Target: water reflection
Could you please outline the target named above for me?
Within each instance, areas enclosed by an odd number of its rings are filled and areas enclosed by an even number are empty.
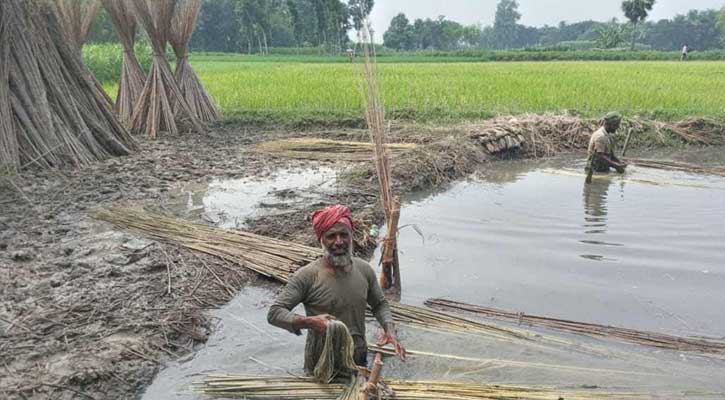
[[[596,180],[589,184],[584,184],[583,195],[585,218],[585,222],[584,226],[586,230],[585,234],[605,234],[607,231],[608,207],[607,201],[609,189],[612,184],[610,180],[604,179],[602,180]]]

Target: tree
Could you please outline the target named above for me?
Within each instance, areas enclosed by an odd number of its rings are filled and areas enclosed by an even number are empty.
[[[622,9],[626,17],[632,23],[632,44],[631,49],[634,50],[637,36],[637,25],[645,20],[655,4],[655,0],[626,0],[622,2]]]
[[[515,0],[500,0],[497,6],[493,30],[494,36],[494,47],[506,49],[514,47],[518,40],[517,36],[518,30],[518,25],[521,15],[518,11],[519,3]]]
[[[353,22],[353,26],[357,31],[361,30],[364,22],[369,16],[374,6],[374,0],[349,0],[348,5]]]
[[[404,13],[400,13],[391,20],[390,26],[383,36],[384,42],[384,46],[390,48],[400,50],[412,50],[414,47],[413,28],[408,19]]]
[[[626,41],[624,28],[619,24],[615,18],[608,24],[604,27],[599,29],[600,36],[596,39],[597,45],[602,48],[609,49],[618,47]]]

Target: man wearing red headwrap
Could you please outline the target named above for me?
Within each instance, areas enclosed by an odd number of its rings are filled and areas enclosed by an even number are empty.
[[[405,350],[397,340],[390,308],[371,266],[363,260],[352,256],[352,239],[354,225],[350,211],[346,206],[335,205],[312,213],[312,226],[324,252],[323,257],[297,271],[290,280],[269,310],[268,319],[270,324],[300,335],[303,329],[308,330],[305,352],[305,371],[310,374],[314,371],[323,348],[327,323],[334,318],[342,322],[349,328],[355,344],[354,359],[358,365],[367,366],[367,347],[365,331],[365,313],[368,305],[385,331],[377,345],[383,346],[389,344],[393,345],[401,359],[405,360]],[[296,314],[291,311],[299,304],[304,304],[306,316]]]

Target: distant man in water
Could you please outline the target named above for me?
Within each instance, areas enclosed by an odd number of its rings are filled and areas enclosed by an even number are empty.
[[[587,177],[587,183],[591,182],[593,172],[608,172],[613,168],[619,173],[624,173],[627,164],[619,160],[614,153],[614,141],[613,136],[620,127],[621,119],[621,115],[616,112],[610,112],[604,117],[602,126],[591,136],[588,148],[588,158],[586,167]]]
[[[312,213],[312,222],[316,236],[324,251],[323,257],[302,268],[295,273],[269,310],[268,323],[300,336],[302,328],[308,330],[306,341],[304,366],[307,373],[312,375],[324,346],[327,325],[330,320],[336,319],[344,323],[350,331],[355,345],[354,352],[355,363],[361,366],[367,366],[367,345],[365,331],[365,315],[368,304],[384,331],[378,346],[391,344],[400,358],[405,360],[405,350],[397,340],[391,310],[371,266],[363,260],[352,256],[353,220],[349,209],[341,205],[336,205]],[[306,312],[305,317],[291,312],[299,304],[303,304]]]

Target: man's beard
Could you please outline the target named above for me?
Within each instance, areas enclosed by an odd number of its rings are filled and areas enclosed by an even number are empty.
[[[352,245],[345,246],[345,253],[341,252],[340,249],[334,249],[334,250],[323,245],[322,245],[325,255],[327,259],[332,266],[336,268],[343,268],[352,265]]]

